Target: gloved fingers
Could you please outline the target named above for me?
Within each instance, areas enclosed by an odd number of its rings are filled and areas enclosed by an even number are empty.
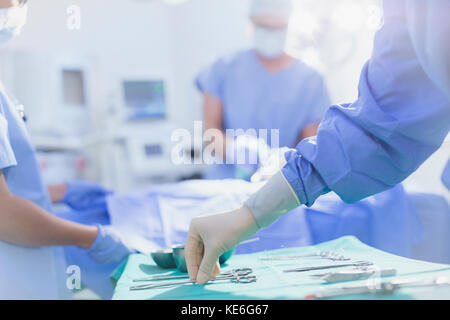
[[[215,266],[213,270],[213,273],[211,274],[211,278],[213,278],[217,276],[221,272],[220,265],[219,261],[217,261]]]
[[[186,264],[191,281],[192,280],[196,280],[200,264],[202,260],[204,248],[203,243],[199,235],[196,231],[191,225],[186,239],[185,248],[185,252]]]
[[[212,275],[219,270],[217,267],[220,254],[219,254],[214,250],[208,249],[206,246],[204,255],[202,261],[198,270],[197,278],[197,283],[199,284],[203,284],[207,283],[211,276]]]

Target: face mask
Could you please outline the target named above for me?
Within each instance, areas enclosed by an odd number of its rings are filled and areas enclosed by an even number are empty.
[[[27,7],[26,5],[22,7],[16,7],[6,8],[0,9],[0,45],[7,42],[16,36],[19,35],[22,29],[26,22],[27,11]]]
[[[254,47],[257,52],[262,56],[266,58],[275,58],[281,56],[284,52],[285,47],[286,43],[286,37],[287,31],[286,29],[276,30],[271,30],[264,28],[259,27],[255,27],[254,36]]]

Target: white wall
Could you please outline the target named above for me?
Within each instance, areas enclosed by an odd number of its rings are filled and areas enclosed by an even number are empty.
[[[162,1],[128,0],[115,1],[101,0],[41,0],[29,2],[29,18],[21,36],[10,43],[4,50],[13,49],[25,49],[33,51],[46,51],[58,54],[84,55],[97,57],[101,77],[98,95],[98,109],[106,108],[111,101],[117,102],[121,99],[120,83],[121,77],[146,76],[163,77],[167,81],[169,117],[178,125],[191,129],[192,121],[201,117],[200,98],[194,86],[193,81],[200,68],[205,66],[221,55],[250,46],[251,42],[248,33],[248,13],[249,0],[189,0],[179,5],[166,5]],[[347,102],[355,98],[357,93],[356,87],[361,67],[370,55],[373,34],[362,33],[357,35],[358,46],[352,56],[352,60],[338,67],[327,66],[322,70],[329,88],[333,102]],[[67,15],[66,10],[72,3],[81,7],[81,30],[69,30],[66,26]]]
[[[119,81],[122,76],[138,74],[145,74],[156,77],[161,76],[171,81],[171,62],[169,58],[170,46],[169,23],[169,7],[158,2],[113,1],[103,0],[40,0],[29,2],[29,9],[28,22],[23,31],[21,36],[11,42],[5,49],[23,49],[27,50],[49,52],[56,55],[77,55],[97,57],[101,74],[101,91],[96,94],[101,97],[103,106],[107,103],[106,98],[109,94],[119,95]],[[67,15],[66,11],[69,5],[77,4],[81,9],[81,30],[69,30],[66,26]]]
[[[192,120],[201,120],[201,100],[194,86],[194,79],[201,68],[205,67],[220,56],[244,48],[249,47],[250,43],[249,35],[246,31],[248,26],[248,20],[247,16],[249,0],[190,0],[178,6],[173,7],[171,11],[171,27],[170,31],[172,38],[171,56],[175,75],[176,95],[174,99],[179,112],[179,121],[189,130],[193,128]]]

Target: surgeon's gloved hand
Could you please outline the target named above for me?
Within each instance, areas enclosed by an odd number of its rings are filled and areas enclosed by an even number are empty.
[[[67,190],[64,196],[60,202],[63,203],[75,210],[79,210],[79,211],[93,208],[104,207],[106,208],[106,197],[114,192],[105,188],[99,184],[90,182],[82,181],[71,181],[66,183],[67,185]]]
[[[298,198],[284,177],[282,172],[278,172],[258,191],[249,198],[241,208],[228,212],[217,214],[197,217],[192,220],[186,242],[185,250],[187,267],[191,279],[196,280],[200,284],[206,283],[210,278],[218,273],[218,260],[221,254],[232,249],[238,244],[249,237],[255,234],[261,228],[269,226],[279,218],[300,205]]]
[[[192,280],[197,280],[198,284],[203,284],[215,276],[221,271],[218,262],[220,255],[227,251],[232,249],[238,244],[249,237],[253,235],[260,229],[249,209],[244,206],[239,209],[223,213],[197,217],[192,220],[185,246],[186,261],[189,274]]]
[[[129,255],[136,252],[134,250],[130,249],[127,245],[123,243],[122,239],[113,227],[109,225],[107,226],[97,225],[98,230],[98,234],[96,239],[90,248],[87,249],[87,252],[90,257],[96,261],[103,264],[108,264],[122,261],[124,259]]]

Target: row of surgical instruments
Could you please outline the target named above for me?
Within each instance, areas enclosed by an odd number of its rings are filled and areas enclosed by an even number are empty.
[[[438,277],[430,280],[418,278],[397,279],[385,282],[367,281],[366,285],[340,286],[336,288],[324,290],[317,293],[306,296],[305,299],[316,299],[331,298],[356,294],[362,294],[366,293],[380,295],[391,295],[397,290],[408,287],[439,287],[450,286],[450,279],[446,277]]]
[[[342,262],[336,263],[312,266],[300,267],[283,270],[286,273],[293,273],[332,269],[335,268],[354,267],[349,269],[341,269],[336,271],[316,274],[310,276],[330,283],[353,280],[368,279],[372,277],[377,277],[392,276],[396,274],[395,268],[387,268],[381,269],[374,266],[372,262],[368,261],[349,261],[352,259],[330,251],[319,251],[311,254],[263,257],[258,259],[265,261],[278,261],[295,260],[309,258],[319,258]],[[130,290],[143,290],[188,284],[196,284],[196,281],[190,280],[188,274],[184,275],[159,275],[141,278],[132,280],[135,282],[151,282],[130,287]],[[249,268],[238,268],[222,273],[209,281],[214,282],[222,280],[227,280],[236,283],[251,283],[256,282],[257,278],[253,273],[253,269]],[[342,287],[340,292],[334,292],[321,293],[314,295],[315,298],[319,297],[337,294],[347,294],[351,292],[370,290],[365,287]],[[382,285],[382,290],[387,291],[387,285]],[[394,284],[395,289],[397,284]]]
[[[326,259],[334,261],[348,261],[352,259],[350,258],[345,256],[331,251],[319,251],[314,253],[299,255],[289,255],[281,256],[283,255],[278,255],[267,257],[263,257],[259,258],[259,260],[264,261],[276,261],[295,260],[307,258],[313,258],[318,257],[316,258]]]
[[[373,263],[369,261],[349,261],[352,259],[346,256],[330,251],[318,251],[313,253],[300,255],[291,255],[279,256],[275,255],[270,257],[262,257],[258,260],[267,261],[286,261],[317,257],[319,258],[342,262],[342,263],[313,266],[299,267],[282,271],[286,273],[299,272],[305,272],[337,268],[350,267],[354,267],[351,269],[340,270],[338,271],[312,275],[312,277],[321,279],[326,282],[335,282],[352,280],[363,279],[373,276],[390,276],[396,274],[396,270],[392,268],[380,269],[373,267]]]
[[[253,275],[253,269],[249,268],[240,268],[238,269],[234,269],[220,274],[214,278],[209,281],[228,280],[235,283],[252,283],[257,281],[256,275]],[[194,284],[197,282],[194,280],[183,280],[179,281],[173,281],[154,283],[134,286],[130,287],[130,290],[142,290],[158,288],[162,287],[178,285],[187,284]],[[164,280],[184,279],[190,277],[187,275],[176,275],[172,276],[158,276],[142,278],[133,280],[135,282],[149,282]]]

